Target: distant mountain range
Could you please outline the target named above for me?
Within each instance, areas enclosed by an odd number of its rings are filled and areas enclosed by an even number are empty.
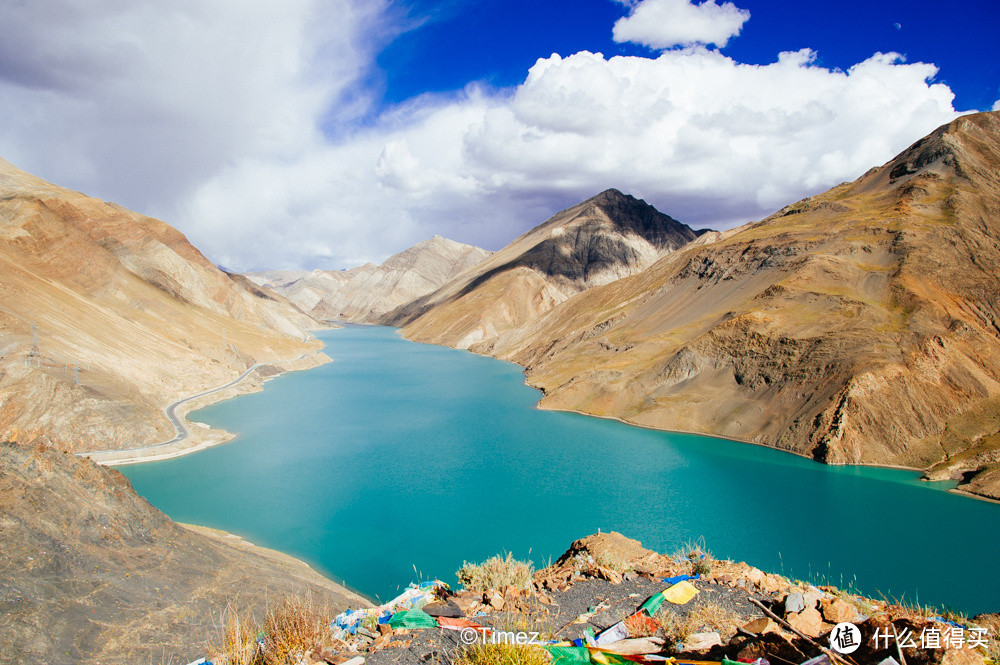
[[[640,272],[661,258],[696,238],[698,233],[642,201],[610,189],[556,215],[518,238],[491,257],[459,275],[437,290],[398,308],[378,320],[381,324],[406,326],[406,334],[413,339],[465,348],[482,343],[524,325],[580,292]]]
[[[372,324],[389,311],[433,291],[466,269],[481,262],[492,252],[435,236],[391,257],[379,265],[367,264],[346,270],[284,271],[245,272],[246,277],[283,295],[319,321],[341,321]]]
[[[0,166],[0,258],[4,259],[0,434],[15,441],[44,440],[66,449],[125,446],[170,438],[160,409],[169,399],[223,382],[250,364],[314,350],[303,331],[319,322],[343,320],[400,326],[408,339],[464,348],[521,363],[529,383],[545,391],[542,407],[618,417],[634,424],[722,435],[777,447],[829,463],[898,465],[926,469],[931,478],[959,477],[968,491],[1000,497],[1000,112],[969,115],[946,125],[856,181],[788,206],[764,220],[725,232],[699,232],[613,188],[557,214],[495,254],[436,236],[384,261],[343,271],[266,272],[240,276],[219,271],[170,226],[31,177],[4,162]]]
[[[456,346],[523,364],[528,382],[545,392],[541,407],[617,417],[639,425],[722,435],[762,443],[829,463],[901,465],[930,470],[931,477],[960,477],[968,491],[1000,498],[1000,112],[969,115],[946,125],[856,181],[786,207],[765,220],[723,233],[696,233],[636,201],[611,190],[558,215],[436,291],[388,314],[381,322],[402,326],[407,339]]]

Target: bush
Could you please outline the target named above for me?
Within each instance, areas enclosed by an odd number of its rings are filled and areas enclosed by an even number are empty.
[[[262,627],[250,611],[238,611],[235,601],[230,603],[223,617],[223,626],[220,644],[209,647],[210,652],[228,665],[296,665],[312,647],[332,646],[333,638],[330,626],[333,618],[331,609],[317,607],[310,597],[285,597],[278,605],[267,610]]]
[[[508,586],[512,586],[519,589],[527,588],[531,582],[533,571],[533,563],[515,560],[510,552],[505,557],[495,556],[479,564],[464,562],[461,568],[456,574],[459,581],[465,589],[482,592],[491,589],[502,589]]]
[[[741,622],[739,616],[731,610],[714,605],[705,605],[696,608],[686,616],[681,616],[671,613],[665,615],[661,620],[661,625],[668,643],[671,647],[676,648],[678,644],[683,642],[692,634],[703,632],[719,632],[724,643],[734,636]]]
[[[310,598],[286,597],[277,607],[267,611],[264,628],[265,636],[264,661],[266,665],[293,665],[301,660],[313,646],[330,646],[332,639],[330,625],[333,619],[332,612],[327,608],[318,608]]]

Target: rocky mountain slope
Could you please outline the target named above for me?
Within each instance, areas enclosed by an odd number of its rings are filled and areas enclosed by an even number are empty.
[[[443,305],[403,329],[409,338],[460,346],[517,362],[525,367],[528,382],[544,391],[543,408],[577,410],[659,428],[689,430],[754,441],[833,463],[904,465],[923,468],[938,464],[937,475],[964,474],[968,490],[1000,498],[1000,277],[1000,112],[967,115],[935,131],[886,164],[825,193],[788,206],[767,219],[724,234],[709,234],[638,274],[585,291],[561,303],[528,325],[513,325],[491,340],[468,344],[454,333]]]
[[[0,443],[0,530],[3,552],[0,564],[0,661],[23,663],[188,663],[204,653],[206,641],[217,639],[227,603],[234,601],[260,618],[267,602],[275,602],[286,594],[311,594],[318,604],[327,603],[336,608],[367,606],[368,602],[324,578],[304,564],[281,553],[259,548],[226,533],[176,524],[136,494],[128,480],[118,472],[50,448]]]
[[[96,450],[128,447],[168,440],[175,432],[161,411],[172,400],[230,381],[255,362],[291,359],[318,350],[319,342],[307,341],[304,330],[316,323],[284,298],[216,268],[177,231],[165,223],[51,184],[27,174],[0,159],[0,438],[16,441],[46,441],[66,450]]]
[[[391,310],[436,289],[457,275],[483,261],[492,252],[437,236],[392,256],[380,265],[367,264],[343,271],[330,270],[302,271],[269,271],[246,274],[248,278],[285,296],[318,320],[372,323]]]
[[[606,284],[638,272],[697,237],[698,233],[642,201],[610,189],[556,215],[518,238],[487,260],[458,276],[436,291],[403,306],[381,318],[380,323],[405,327],[403,332],[409,339],[447,344],[461,349],[483,343],[528,323],[574,295],[594,286]]]

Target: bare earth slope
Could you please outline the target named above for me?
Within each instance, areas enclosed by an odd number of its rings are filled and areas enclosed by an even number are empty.
[[[68,450],[94,450],[129,447],[170,439],[174,432],[161,410],[175,399],[227,382],[256,362],[295,358],[320,348],[315,341],[305,342],[305,329],[316,323],[283,298],[215,267],[176,230],[164,223],[34,178],[0,159],[0,437],[18,441],[46,441]]]
[[[642,201],[610,189],[554,216],[544,223],[521,236],[492,257],[460,275],[434,292],[401,307],[382,318],[379,323],[403,326],[405,337],[418,341],[429,341],[464,348],[491,339],[531,321],[579,292],[638,272],[697,237],[697,233]]]
[[[232,535],[175,524],[136,494],[128,480],[118,472],[52,449],[0,443],[0,527],[3,555],[0,559],[0,663],[188,663],[204,653],[207,640],[217,638],[222,613],[233,598],[260,617],[267,601],[277,602],[285,594],[312,593],[316,600],[339,608],[369,604],[291,557],[256,547]]]
[[[471,349],[525,365],[528,382],[544,390],[543,408],[578,410],[659,428],[689,430],[755,441],[833,463],[892,464],[925,468],[940,462],[939,475],[967,471],[968,489],[987,496],[1000,496],[1000,297],[1000,112],[966,116],[933,132],[887,164],[850,183],[785,208],[762,222],[696,241],[639,274],[575,295],[541,317]],[[436,325],[410,325],[403,333],[413,338],[458,346],[450,325],[441,319]]]
[[[318,270],[311,272],[289,271],[268,271],[256,273],[247,273],[247,277],[286,296],[293,302],[318,320],[372,323],[391,310],[436,289],[463,271],[476,265],[492,254],[486,250],[453,241],[438,235],[392,256],[380,265],[367,264],[344,271]]]

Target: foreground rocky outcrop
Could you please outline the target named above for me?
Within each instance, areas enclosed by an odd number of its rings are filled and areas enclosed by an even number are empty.
[[[491,580],[486,585],[469,584],[456,591],[437,585],[389,612],[391,617],[376,628],[360,625],[356,631],[318,631],[280,662],[303,664],[419,665],[426,662],[538,664],[658,662],[700,663],[753,662],[858,665],[904,663],[911,665],[983,665],[1000,656],[1000,616],[985,613],[971,619],[951,614],[947,620],[931,608],[909,607],[863,596],[831,586],[818,586],[769,573],[742,562],[716,560],[700,546],[687,546],[670,556],[645,549],[639,542],[613,532],[595,534],[576,541],[556,562],[532,575],[522,570],[529,564],[500,556],[462,569],[476,569],[475,580]],[[857,642],[837,641],[837,624],[850,624],[857,629]],[[267,633],[265,643],[277,637]]]
[[[716,434],[761,443],[836,464],[886,464],[925,468],[939,464],[938,476],[962,477],[966,490],[1000,498],[997,447],[1000,419],[1000,112],[967,115],[935,131],[886,164],[825,193],[788,206],[763,221],[723,233],[709,233],[638,274],[582,291],[529,321],[517,318],[497,334],[469,337],[455,327],[451,303],[438,304],[404,327],[404,335],[421,341],[463,346],[524,365],[528,382],[546,393],[540,406],[621,418],[639,425]],[[537,301],[519,299],[525,309]]]
[[[391,257],[379,265],[367,264],[346,270],[282,271],[246,272],[246,277],[285,296],[317,320],[373,323],[388,312],[434,290],[491,255],[490,251],[435,236]]]
[[[55,665],[61,663],[188,663],[204,653],[206,642],[216,639],[229,601],[260,616],[269,600],[286,594],[309,595],[333,607],[366,606],[367,601],[322,577],[303,563],[285,555],[254,546],[231,534],[176,524],[136,494],[128,480],[118,472],[51,448],[1,443],[0,448],[0,642],[0,662]]]
[[[594,286],[608,283],[638,272],[697,237],[698,233],[642,201],[610,189],[558,214],[516,239],[496,254],[429,294],[392,311],[378,321],[385,325],[404,326],[404,335],[412,340],[446,344],[460,348],[486,343],[508,331],[527,324],[572,296]]]
[[[51,184],[23,172],[0,159],[0,436],[6,440],[47,442],[64,449],[84,451],[131,447],[169,440],[175,433],[162,410],[175,399],[229,382],[255,363],[294,359],[317,351],[321,345],[304,332],[317,323],[282,297],[218,269],[174,229],[165,223]]]

